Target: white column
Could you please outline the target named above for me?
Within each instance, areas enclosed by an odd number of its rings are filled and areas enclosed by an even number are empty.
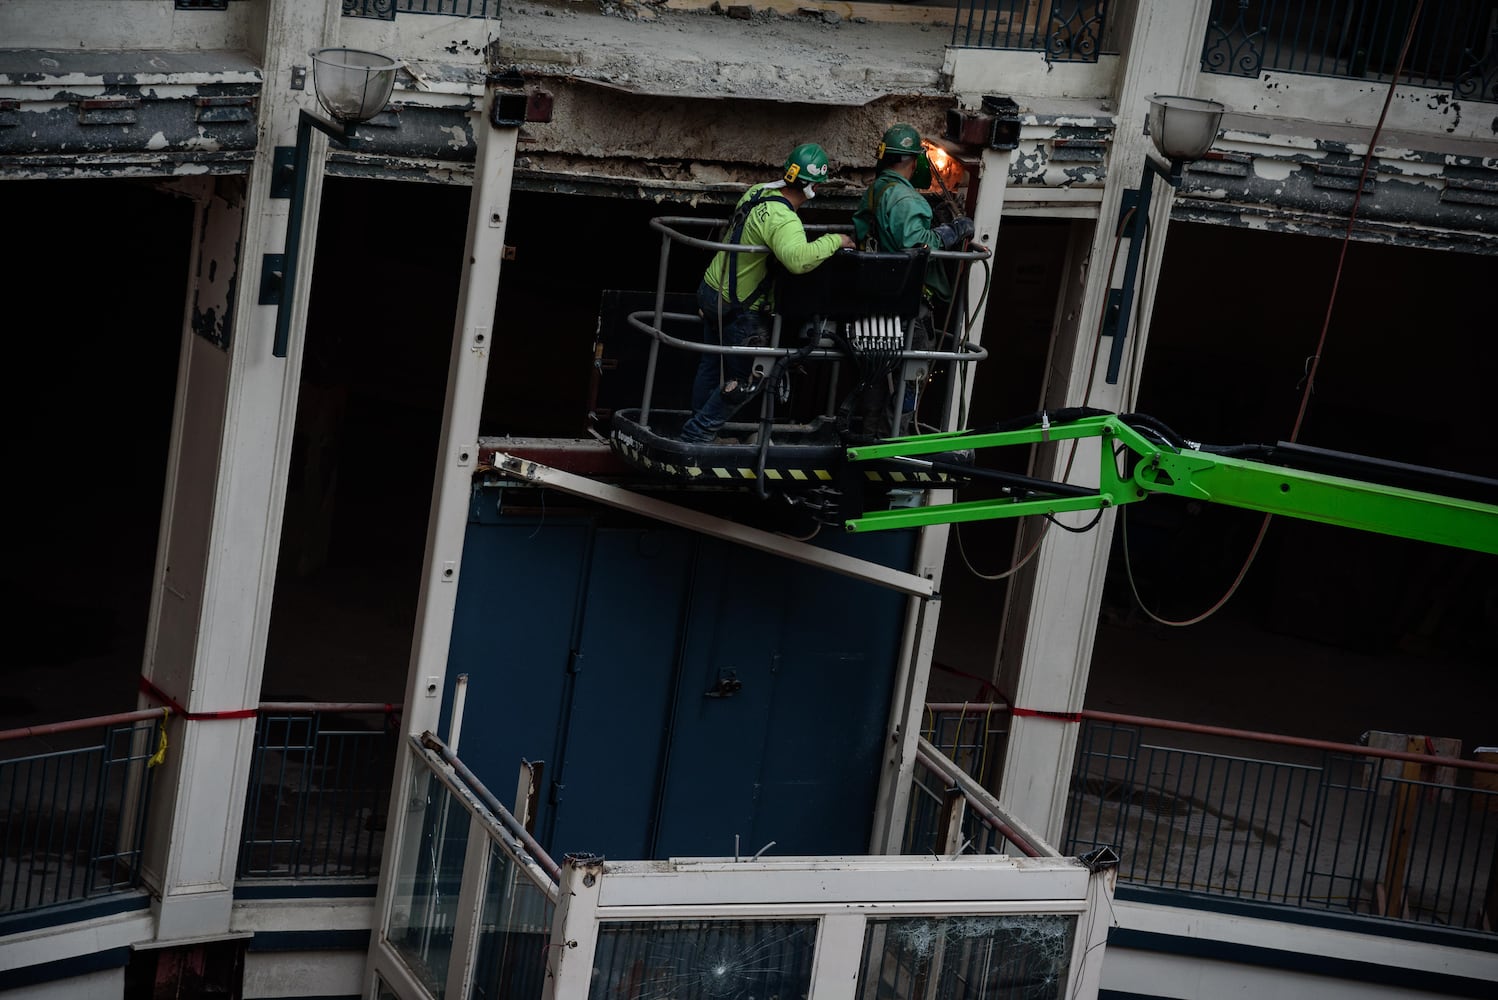
[[[406,731],[413,734],[436,730],[444,686],[473,472],[476,465],[479,422],[494,326],[518,129],[492,127],[488,120],[489,93],[469,115],[477,150],[447,388],[404,711]],[[375,944],[383,934],[397,874],[402,840],[420,836],[420,830],[407,825],[399,837],[389,836],[384,845],[376,908]],[[401,753],[391,787],[390,817],[405,811],[413,755]],[[373,990],[376,947],[372,947],[366,969],[366,992]]]
[[[336,35],[341,3],[274,0],[267,7],[265,79],[261,103],[262,142],[256,152],[244,202],[211,189],[200,203],[166,490],[143,676],[191,713],[241,712],[258,705],[294,423],[307,283],[296,303],[291,354],[284,360],[270,355],[275,310],[258,304],[261,255],[284,248],[286,202],[268,199],[274,145],[294,144],[297,109],[312,102],[311,91],[293,92],[291,67]],[[254,717],[172,721],[166,764],[156,773],[143,865],[146,881],[157,890],[158,940],[227,934],[254,728]],[[208,306],[233,317],[227,352],[194,332],[194,314],[201,318]],[[307,217],[315,220],[321,189],[320,157],[307,182]],[[304,269],[310,268],[316,241],[311,233],[304,242]],[[229,275],[235,279],[232,301],[227,290]]]
[[[914,771],[916,741],[920,731],[941,606],[939,599],[913,598],[907,603],[906,623],[900,651],[900,666],[895,678],[885,759],[876,799],[870,854],[898,852],[904,829]],[[983,150],[978,195],[974,210],[975,242],[995,252],[1011,160],[1009,151]],[[931,579],[939,589],[951,527],[946,524],[922,529],[913,572]],[[970,342],[975,347],[981,344],[988,300],[983,293],[987,270],[973,266],[967,273],[967,303],[980,303],[973,321]],[[943,426],[953,426],[956,413],[968,411],[976,373],[969,372],[960,393],[953,393]],[[932,490],[926,495],[929,506],[952,502],[951,490]]]
[[[1140,0],[1121,66],[1115,105],[1117,117],[1097,229],[1094,235],[1068,385],[1067,402],[1123,412],[1132,406],[1136,375],[1133,358],[1142,357],[1172,198],[1167,185],[1157,183],[1151,212],[1148,257],[1140,269],[1133,320],[1117,385],[1105,382],[1109,342],[1094,353],[1092,345],[1109,288],[1119,285],[1119,276],[1105,273],[1113,254],[1123,192],[1138,186],[1150,140],[1143,133],[1148,97],[1154,94],[1192,94],[1199,68],[1199,57],[1210,12],[1209,0],[1193,0],[1189,9],[1179,0]],[[1017,708],[1074,714],[1083,706],[1115,516],[1109,511],[1092,531],[1081,534],[1049,529],[1038,553],[1017,680],[1012,694]],[[1012,719],[999,795],[1002,805],[1057,844],[1061,839],[1077,732],[1076,723],[1020,714]],[[1067,481],[1096,486],[1100,458],[1096,441],[1079,449]],[[1069,452],[1061,448],[1055,467],[1039,475],[1061,475]],[[1127,247],[1116,255],[1120,275]],[[1081,524],[1081,515],[1061,515]]]
[[[558,898],[547,955],[547,975],[543,990],[543,1000],[570,1000],[587,997],[592,988],[597,940],[597,911],[605,867],[600,863],[568,860],[562,866]]]
[[[485,107],[478,108],[471,117],[477,152],[458,302],[458,317],[452,345],[442,428],[440,437],[404,714],[407,732],[414,734],[436,730],[445,680],[473,474],[477,464],[477,440],[489,357],[495,335],[494,324],[518,130],[489,126]]]

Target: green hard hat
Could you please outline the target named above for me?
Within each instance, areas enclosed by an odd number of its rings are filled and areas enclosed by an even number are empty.
[[[924,149],[919,133],[913,126],[905,123],[897,123],[885,131],[876,154],[876,159],[882,159],[888,156],[920,155]]]
[[[911,180],[913,186],[920,190],[929,189],[932,183],[931,169],[921,137],[914,127],[905,123],[897,123],[885,131],[878,148],[876,158],[880,163],[888,157],[914,156],[918,158],[916,168]]]
[[[825,150],[817,143],[805,143],[794,148],[786,159],[783,169],[783,181],[788,184],[795,183],[808,184],[824,182],[829,177],[829,161]]]

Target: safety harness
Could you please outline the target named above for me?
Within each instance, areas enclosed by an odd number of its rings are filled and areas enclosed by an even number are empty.
[[[726,262],[728,270],[728,298],[730,303],[748,309],[760,298],[767,285],[784,267],[772,252],[768,257],[766,275],[748,296],[741,299],[737,292],[738,260],[739,250],[728,251]],[[794,211],[789,199],[777,194],[761,192],[757,193],[737,209],[729,224],[729,230],[723,242],[739,244],[750,212],[757,206],[771,202],[777,202]]]
[[[889,237],[884,231],[878,209],[888,191],[898,183],[894,178],[885,178],[882,186],[877,179],[869,188],[864,199],[871,222],[870,231],[865,240],[865,245],[861,248],[867,251],[879,251],[881,247],[881,236]],[[899,241],[892,239],[886,239],[890,249],[899,249],[896,245]]]
[[[754,303],[760,299],[767,284],[786,270],[773,253],[768,255],[766,275],[747,297],[741,299],[738,294],[737,283],[739,250],[726,251],[725,266],[728,271],[727,300],[730,306],[751,310]],[[768,193],[762,190],[739,206],[729,221],[719,242],[735,244],[740,242],[750,212],[757,206],[771,202],[777,202],[794,211],[790,201],[782,195]],[[729,382],[727,376],[727,356],[720,354],[718,358],[720,386],[725,398],[732,397],[745,403],[763,388],[763,380],[751,374],[747,382]],[[718,311],[716,326],[719,344],[723,344],[723,297],[718,295]]]

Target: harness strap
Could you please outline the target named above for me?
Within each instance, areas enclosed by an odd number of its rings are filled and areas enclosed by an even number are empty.
[[[878,209],[887,194],[898,182],[891,178],[886,178],[881,186],[877,179],[869,188],[866,195],[867,206],[872,220],[871,234],[875,245],[864,249],[878,251],[882,244],[886,244],[893,249],[896,242],[884,228]]]
[[[748,308],[761,296],[761,292],[770,279],[770,272],[778,262],[772,253],[766,275],[744,300],[739,298],[737,291],[738,257],[739,251],[728,251],[726,262],[728,270],[728,296],[730,303]],[[794,210],[789,200],[780,195],[761,192],[755,195],[736,212],[730,223],[731,229],[725,242],[737,244],[740,240],[750,212],[756,207],[771,202],[779,202],[789,209]]]

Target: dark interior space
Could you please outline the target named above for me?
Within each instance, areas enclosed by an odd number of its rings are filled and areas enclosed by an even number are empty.
[[[263,699],[398,702],[403,699],[419,586],[466,229],[469,188],[330,177],[325,182],[311,290],[291,468],[262,688]],[[370,256],[382,262],[380,278],[370,281]]]
[[[8,404],[21,437],[19,539],[5,579],[20,639],[8,664],[0,724],[7,727],[133,709],[145,631],[172,407],[191,221],[190,205],[143,182],[94,180],[21,185],[7,208],[29,245],[9,274],[40,301],[67,302],[60,329],[14,336]],[[263,693],[267,698],[399,701],[404,691],[466,220],[467,188],[330,178],[325,192],[290,491]],[[1161,626],[1135,607],[1121,556],[1114,557],[1089,693],[1090,706],[1345,740],[1373,727],[1489,742],[1498,609],[1493,558],[1276,517],[1243,586],[1221,612],[1190,629]],[[1492,279],[1489,259],[1396,247],[1352,245],[1302,442],[1491,476],[1495,465],[1479,411],[1495,351],[1470,297]],[[1337,252],[1335,241],[1179,224],[1172,229],[1139,406],[1190,438],[1220,443],[1287,438],[1306,356],[1314,350]],[[647,220],[661,214],[723,215],[723,208],[516,192],[509,232],[517,256],[505,266],[483,434],[578,436],[586,433],[597,320],[606,289],[651,289],[660,245]],[[979,366],[973,424],[1035,409],[1070,222],[1011,220],[1000,238],[985,340],[994,356]],[[1168,619],[1197,615],[1225,593],[1259,527],[1256,514],[1157,499],[1130,508],[1128,531],[1133,578],[1150,611]],[[949,558],[938,661],[985,675],[987,663],[966,656],[995,625],[1004,583],[974,577],[1010,567],[1012,525],[967,525]],[[108,462],[106,478],[47,476],[48,459],[85,450]],[[670,291],[691,292],[706,258],[703,252],[674,254]],[[398,258],[387,279],[356,295],[373,246]],[[72,260],[81,232],[131,267]],[[1231,277],[1259,272],[1273,262],[1272,291],[1226,289]],[[970,677],[936,675],[934,696],[976,697]],[[721,511],[747,519],[757,507],[741,498]],[[384,211],[362,211],[377,195]]]
[[[2,210],[12,242],[3,284],[9,293],[5,412],[12,433],[10,509],[13,528],[3,569],[10,636],[0,697],[0,729],[134,710],[146,631],[179,355],[193,213],[191,203],[144,180],[36,181],[6,184]],[[3,743],[6,753],[32,752],[32,740]]]
[[[404,697],[466,231],[469,188],[328,177],[323,198],[292,463],[262,694],[268,700],[399,701]],[[657,215],[721,218],[725,208],[516,191],[505,235],[514,257],[504,263],[481,426],[482,437],[587,437],[590,403],[598,396],[639,391],[594,374],[594,345],[601,317],[622,292],[652,300],[659,261],[659,236],[648,224]],[[673,254],[667,282],[674,295],[693,292],[708,253],[689,249]],[[385,247],[399,263],[384,281],[368,282],[370,247]],[[554,510],[579,504],[569,497],[547,498]],[[784,510],[762,511],[776,525]],[[669,399],[669,368],[661,376]]]
[[[1149,612],[1173,622],[1201,615],[1224,596],[1247,559],[1264,517],[1252,512],[1161,497],[1121,511],[1087,706],[1353,742],[1367,729],[1461,739],[1465,750],[1498,742],[1492,707],[1498,700],[1498,560],[1491,556],[1278,516],[1273,519],[1241,587],[1220,612],[1198,625],[1179,629],[1154,622],[1134,600],[1133,587]],[[1476,297],[1498,274],[1492,258],[1405,247],[1352,243],[1348,252],[1299,443],[1490,478],[1498,474],[1491,436],[1480,415],[1498,364],[1498,352]],[[1215,444],[1272,443],[1292,437],[1307,365],[1321,334],[1340,248],[1337,240],[1175,223],[1166,249],[1137,409],[1163,421],[1189,439]],[[1246,288],[1240,278],[1271,267],[1272,281]]]
[[[990,356],[975,366],[972,401],[966,425],[976,429],[1036,412],[1040,404],[1073,222],[1065,220],[1017,218],[1003,221],[995,247],[983,339]],[[929,692],[933,700],[961,699],[987,700],[993,692],[974,679],[989,676],[997,647],[998,626],[1015,560],[1016,520],[997,519],[956,524],[951,528],[942,583],[942,616]],[[988,448],[975,455],[980,466],[1028,474],[1031,448]],[[996,486],[978,483],[960,490],[957,501],[986,499],[999,495]]]

